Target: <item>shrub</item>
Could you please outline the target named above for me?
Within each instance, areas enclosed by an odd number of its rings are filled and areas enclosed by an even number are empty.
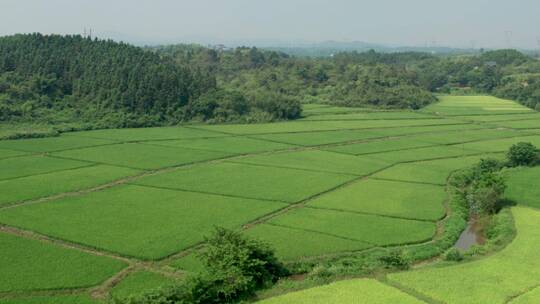
[[[538,160],[538,155],[539,153],[537,148],[533,144],[524,142],[520,142],[512,146],[509,150],[507,154],[508,161],[510,166],[530,166],[535,164]]]
[[[390,269],[394,269],[405,270],[409,268],[411,263],[409,259],[405,256],[403,252],[399,250],[391,250],[387,254],[380,257],[380,261],[386,268]]]
[[[450,250],[446,252],[445,257],[444,255],[445,260],[450,261],[454,261],[458,262],[463,260],[464,257],[463,256],[461,252],[456,248],[451,248]]]

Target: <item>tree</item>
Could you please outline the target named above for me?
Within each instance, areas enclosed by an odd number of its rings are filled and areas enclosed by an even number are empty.
[[[512,146],[509,150],[507,154],[508,161],[510,166],[529,166],[533,164],[538,161],[539,156],[539,152],[537,148],[531,143],[524,142],[520,142]]]

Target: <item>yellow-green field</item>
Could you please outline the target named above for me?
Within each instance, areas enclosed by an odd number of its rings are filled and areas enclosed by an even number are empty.
[[[442,97],[441,101],[417,112],[403,111],[372,112],[321,105],[307,105],[304,119],[291,122],[245,125],[195,125],[172,127],[74,132],[51,138],[0,141],[0,303],[100,303],[112,296],[121,297],[175,281],[198,266],[192,253],[214,226],[225,226],[270,243],[283,261],[329,257],[373,249],[430,242],[436,234],[438,226],[449,210],[445,209],[447,177],[454,171],[473,164],[485,156],[498,157],[515,142],[529,141],[540,146],[540,115],[513,102],[490,97]],[[534,209],[515,208],[518,237],[506,250],[471,267],[470,276],[486,284],[470,290],[458,286],[460,269],[428,269],[388,276],[391,285],[371,279],[344,282],[271,300],[267,303],[425,303],[392,285],[401,285],[444,303],[493,303],[510,297],[528,304],[527,297],[518,298],[520,291],[532,290],[540,273],[523,274],[518,254],[536,259],[538,236],[533,223],[540,221]],[[493,271],[510,276],[508,285],[495,286],[489,302],[456,302],[455,297],[469,292],[472,300],[502,278],[491,275]],[[509,191],[509,198],[536,208],[534,185],[527,185],[531,190],[521,198],[520,190]],[[531,173],[510,172],[515,189],[530,179]],[[444,271],[449,280],[438,276]]]

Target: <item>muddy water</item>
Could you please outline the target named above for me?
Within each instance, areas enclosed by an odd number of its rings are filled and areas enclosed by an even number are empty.
[[[464,251],[469,250],[472,246],[477,245],[481,245],[485,244],[485,237],[483,233],[483,230],[479,221],[478,217],[472,216],[468,224],[468,226],[463,232],[455,245],[456,248]]]

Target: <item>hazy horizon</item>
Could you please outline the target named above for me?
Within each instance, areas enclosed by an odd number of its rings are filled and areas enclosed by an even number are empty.
[[[0,35],[34,32],[66,34],[82,34],[91,28],[95,36],[120,40],[138,44],[195,43],[263,44],[312,43],[327,41],[358,41],[391,46],[444,46],[460,48],[511,48],[540,49],[540,19],[535,16],[540,10],[540,2],[529,0],[514,1],[456,0],[449,2],[440,2],[424,0],[397,1],[307,0],[288,1],[232,0],[227,2],[213,0],[185,1],[161,0],[136,2],[124,0],[111,2],[100,0],[89,1],[77,0],[1,0],[0,5]]]

